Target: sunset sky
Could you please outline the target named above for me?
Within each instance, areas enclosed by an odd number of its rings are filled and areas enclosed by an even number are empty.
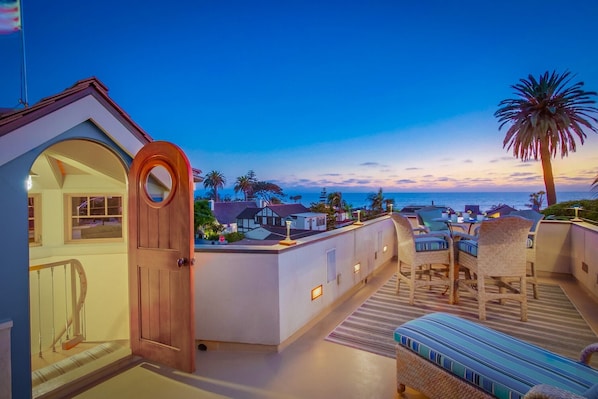
[[[94,75],[107,85],[111,96],[153,139],[174,141],[186,152],[193,166],[206,173],[215,169],[224,174],[231,189],[236,178],[253,169],[259,179],[274,182],[286,189],[368,191],[381,187],[386,191],[536,191],[544,189],[540,162],[521,162],[501,145],[506,129],[500,131],[493,115],[502,99],[514,97],[510,86],[531,74],[537,76],[545,71],[572,72],[588,91],[598,91],[598,64],[597,39],[598,1],[510,0],[497,2],[465,1],[427,1],[229,0],[161,2],[151,0],[105,1],[56,0],[47,2],[23,0],[29,103],[33,103],[73,85],[77,81]],[[589,132],[586,143],[567,158],[553,160],[558,191],[587,191],[598,172],[598,135]],[[20,96],[20,34],[0,35],[0,107],[16,107]]]

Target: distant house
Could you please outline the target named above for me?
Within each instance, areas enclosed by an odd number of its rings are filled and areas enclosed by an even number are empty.
[[[286,227],[274,226],[261,226],[245,233],[245,238],[249,240],[258,240],[266,242],[269,241],[279,241],[285,239],[287,234],[287,230]],[[315,230],[292,229],[290,231],[290,238],[294,240],[317,234],[320,232]],[[246,243],[245,239],[239,243]]]
[[[291,221],[291,226],[297,229],[309,230],[324,231],[326,230],[326,219],[327,215],[324,213],[307,212],[291,215],[294,220]]]
[[[487,216],[490,218],[497,218],[501,216],[507,215],[516,210],[516,209],[510,206],[502,204],[499,204],[499,205],[487,211]]]
[[[248,207],[238,214],[236,218],[237,222],[237,228],[239,232],[245,233],[261,226],[256,222],[256,214],[262,209],[257,207]]]
[[[258,210],[256,202],[252,201],[217,202],[210,200],[210,207],[218,223],[225,227],[225,232],[230,233],[239,231],[243,231],[243,229],[239,229],[237,217],[247,209],[254,209]]]
[[[255,216],[255,222],[263,226],[279,226],[286,227],[286,220],[291,221],[291,227],[296,229],[311,230],[316,230],[318,231],[326,229],[326,214],[322,213],[316,213],[310,212],[308,208],[301,204],[274,204],[267,206],[259,211]]]

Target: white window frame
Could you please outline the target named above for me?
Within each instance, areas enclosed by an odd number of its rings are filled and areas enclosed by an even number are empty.
[[[65,195],[65,242],[70,243],[110,242],[120,242],[124,241],[124,230],[126,221],[124,213],[125,202],[125,197],[119,193],[92,193],[70,193]],[[108,220],[111,218],[120,218],[121,236],[119,237],[91,238],[73,237],[73,219],[102,219]],[[87,197],[87,203],[93,202],[94,198],[104,197],[104,213],[100,214],[92,215],[88,206],[86,215],[73,215],[73,199],[79,197]],[[120,214],[110,214],[108,210],[108,199],[114,197],[120,198]]]
[[[28,194],[28,232],[30,236],[28,240],[29,246],[42,246],[41,221],[41,194]],[[31,230],[30,225],[33,221],[33,227]]]

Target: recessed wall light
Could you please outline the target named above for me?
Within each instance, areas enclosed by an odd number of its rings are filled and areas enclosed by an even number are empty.
[[[323,295],[323,287],[324,286],[320,285],[311,290],[311,299],[312,301]]]

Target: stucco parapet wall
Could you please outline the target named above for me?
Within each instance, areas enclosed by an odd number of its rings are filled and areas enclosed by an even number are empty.
[[[385,215],[377,218],[366,221],[361,225],[350,225],[338,229],[322,232],[322,233],[296,240],[296,244],[291,246],[279,244],[265,245],[237,245],[233,244],[219,245],[211,245],[207,244],[195,245],[195,252],[231,253],[260,253],[277,254],[293,250],[337,236],[350,233],[354,231],[386,220],[390,220],[389,216]]]

